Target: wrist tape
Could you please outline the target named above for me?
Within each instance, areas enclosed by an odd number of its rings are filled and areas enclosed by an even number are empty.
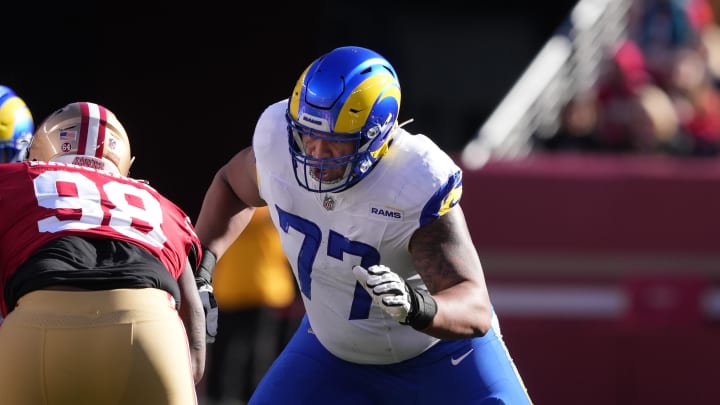
[[[411,300],[411,309],[406,320],[402,323],[410,326],[417,330],[421,330],[429,326],[437,312],[437,303],[427,290],[417,290],[408,286],[409,293]]]
[[[212,278],[212,273],[217,262],[215,254],[208,249],[203,246],[203,251],[202,258],[200,264],[197,269],[196,278],[200,278],[207,282],[207,284],[211,284]]]

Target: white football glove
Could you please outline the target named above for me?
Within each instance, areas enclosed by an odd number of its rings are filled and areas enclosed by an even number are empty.
[[[205,279],[197,276],[196,281],[198,287],[198,291],[203,305],[206,319],[206,343],[214,343],[217,334],[218,324],[218,306],[214,296],[214,291],[212,285],[208,283]]]
[[[412,302],[408,287],[404,280],[396,273],[392,272],[387,266],[381,265],[375,265],[371,266],[367,269],[359,265],[353,267],[353,272],[356,278],[371,296],[374,302],[378,305],[395,320],[402,323],[406,323],[409,314],[412,308]]]

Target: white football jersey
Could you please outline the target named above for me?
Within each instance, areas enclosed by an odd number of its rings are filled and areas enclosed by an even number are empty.
[[[256,127],[253,140],[260,194],[269,206],[273,221],[279,232],[284,250],[297,280],[313,332],[319,340],[331,353],[347,361],[365,364],[386,364],[399,362],[416,356],[437,343],[437,339],[394,321],[379,307],[374,305],[370,296],[357,282],[352,271],[354,265],[384,264],[407,280],[414,288],[426,288],[413,266],[408,247],[411,236],[423,224],[436,218],[458,202],[461,192],[461,171],[448,155],[424,135],[413,135],[401,128],[397,130],[388,152],[368,175],[350,189],[336,193],[316,193],[308,191],[297,184],[289,151],[286,117],[287,103],[285,99],[270,106],[262,114]]]

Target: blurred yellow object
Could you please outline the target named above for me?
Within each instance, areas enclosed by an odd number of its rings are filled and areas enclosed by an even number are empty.
[[[280,238],[272,223],[267,206],[256,209],[253,218],[240,236],[226,252],[218,262],[213,273],[213,282],[214,294],[219,306],[222,310],[242,309],[263,306],[275,308],[282,308],[292,304],[296,293],[293,276],[281,246]]]

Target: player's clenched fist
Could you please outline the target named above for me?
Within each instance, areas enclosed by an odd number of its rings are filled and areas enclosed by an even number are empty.
[[[407,285],[404,279],[385,265],[373,265],[366,269],[359,265],[353,267],[353,272],[357,280],[371,296],[376,305],[378,305],[395,320],[403,324],[409,325],[416,329],[423,329],[430,324],[437,310],[435,301],[426,290],[415,289]]]
[[[199,293],[206,317],[206,343],[214,343],[217,334],[218,324],[218,306],[214,294],[213,286],[204,279],[200,277],[196,277],[196,281]]]

